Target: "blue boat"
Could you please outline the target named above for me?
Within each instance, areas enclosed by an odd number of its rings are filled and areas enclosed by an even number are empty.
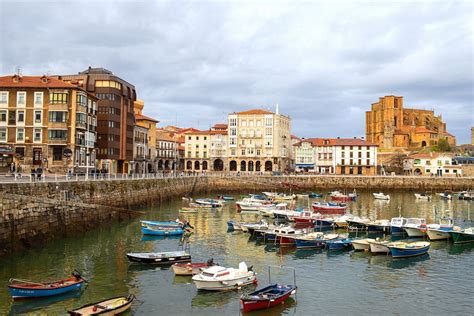
[[[86,281],[82,277],[77,271],[73,271],[72,277],[52,282],[35,282],[24,280],[10,279],[8,287],[9,289],[9,293],[14,299],[19,298],[31,298],[46,297],[64,294],[73,291],[81,290]]]
[[[173,221],[150,221],[142,220],[141,222],[142,226],[155,226],[162,227],[167,228],[165,227],[173,228],[182,227],[183,224],[179,222]]]
[[[315,193],[312,192],[308,194],[308,197],[311,198],[322,198],[323,196],[323,194]]]
[[[393,258],[403,258],[423,255],[427,253],[430,247],[430,242],[408,242],[410,243],[402,242],[398,242],[388,246],[388,247]]]
[[[406,218],[400,217],[394,217],[396,218],[392,218],[391,221],[390,226],[391,234],[396,235],[404,234],[406,233],[404,229],[404,227],[406,223]]]
[[[222,195],[224,196],[219,196],[218,199],[221,199],[225,201],[233,201],[235,198],[231,196]]]
[[[227,221],[227,224],[228,230],[234,230],[234,225],[235,221],[234,220],[231,220]]]
[[[353,240],[345,238],[347,239],[341,239],[329,241],[326,243],[328,250],[340,250],[345,249],[352,248],[352,241]]]
[[[165,236],[181,235],[184,233],[184,229],[180,227],[172,228],[155,227],[151,226],[146,227],[142,226],[141,229],[142,233],[146,235]]]
[[[320,239],[307,240],[303,239],[299,239],[295,238],[296,248],[301,249],[307,249],[324,248],[326,244],[326,242]]]

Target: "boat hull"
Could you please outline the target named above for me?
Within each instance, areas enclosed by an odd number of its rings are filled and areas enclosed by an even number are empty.
[[[375,253],[389,253],[389,248],[385,245],[377,243],[369,243],[370,247],[370,252]]]
[[[370,245],[368,241],[366,240],[353,240],[352,243],[353,247],[355,251],[370,251]]]
[[[187,264],[173,264],[172,267],[171,267],[175,275],[180,276],[190,276],[195,275],[201,272],[201,269],[205,269],[205,268],[209,267],[209,265],[205,263],[189,263]]]
[[[404,234],[406,233],[403,227],[399,226],[392,226],[390,227],[391,233],[392,234]]]
[[[69,315],[77,316],[84,315],[92,315],[96,314],[103,315],[118,315],[126,311],[131,307],[132,303],[135,299],[135,296],[131,295],[128,297],[119,297],[111,299],[104,301],[93,303],[68,312]],[[122,299],[124,303],[121,305],[111,309],[99,309],[95,306],[102,306],[104,303],[107,307],[107,301],[112,301],[117,299]]]
[[[193,280],[195,285],[198,290],[213,291],[227,291],[236,290],[242,287],[258,283],[255,275],[251,276],[247,276],[239,278],[232,280],[221,281],[215,280],[216,281]]]
[[[408,237],[423,237],[427,234],[420,229],[421,228],[409,227],[405,227],[405,232],[407,233]]]
[[[309,240],[295,239],[296,248],[301,249],[311,249],[324,248],[326,244],[325,241],[317,239],[313,240]]]
[[[181,263],[190,262],[191,260],[191,255],[188,254],[176,256],[172,256],[159,258],[155,257],[149,257],[149,258],[141,256],[136,256],[132,254],[127,254],[127,258],[128,258],[130,262],[143,263],[147,264],[162,265],[170,265],[176,263]]]
[[[395,247],[389,247],[390,252],[393,258],[402,258],[418,256],[423,255],[427,253],[430,247],[429,244],[428,246],[420,248],[416,248],[410,249],[405,248],[403,249]]]
[[[427,233],[430,240],[445,240],[450,239],[450,233],[449,231],[445,231],[439,230],[429,229]]]
[[[450,232],[451,238],[452,238],[454,243],[473,243],[474,241],[474,234],[469,234],[461,232]]]
[[[158,229],[152,229],[145,227],[141,227],[141,229],[142,233],[146,235],[165,236],[173,236],[182,235],[184,232],[184,230],[180,228],[174,229],[162,229],[156,228]]]
[[[242,297],[240,301],[242,311],[245,313],[257,310],[267,309],[284,303],[292,294],[296,293],[296,287],[292,287],[282,294],[277,297],[268,298],[266,299],[262,299],[258,296],[256,299],[252,299],[252,292],[246,297]],[[255,292],[256,293],[259,291]]]
[[[26,298],[45,297],[59,295],[73,291],[77,291],[82,289],[84,283],[83,279],[74,284],[57,288],[34,289],[30,288],[20,288],[13,286],[9,286],[9,292],[13,299],[21,298]]]

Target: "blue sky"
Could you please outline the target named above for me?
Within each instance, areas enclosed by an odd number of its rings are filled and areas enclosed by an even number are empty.
[[[470,127],[474,125],[473,4],[469,1],[340,1],[216,1],[43,1],[1,0],[0,5],[0,71],[4,75],[13,73],[20,66],[24,75],[59,74],[77,73],[90,66],[107,68],[136,86],[139,98],[145,100],[145,114],[156,117],[162,125],[174,124],[207,128],[213,123],[225,121],[227,113],[255,107],[273,109],[279,103],[281,112],[292,117],[293,133],[303,137],[342,137],[363,136],[365,132],[365,111],[381,96],[391,94],[404,96],[405,107],[433,109],[446,121],[448,130],[458,138],[458,143],[470,143]]]

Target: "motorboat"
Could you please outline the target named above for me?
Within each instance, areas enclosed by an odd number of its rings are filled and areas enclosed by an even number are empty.
[[[225,204],[224,200],[212,199],[206,198],[202,198],[200,199],[196,199],[194,202],[197,204],[205,206],[210,206],[208,207],[215,208],[221,207]]]
[[[296,197],[296,195],[292,194],[293,195],[279,194],[274,196],[273,195],[272,199],[274,202],[278,202],[293,201]]]
[[[206,269],[192,278],[195,285],[198,290],[219,291],[235,290],[250,284],[256,284],[257,280],[256,275],[252,268],[248,268],[245,262],[241,262],[238,269],[234,268],[228,268],[220,266],[213,266]]]
[[[307,234],[301,236],[297,236],[295,239],[296,247],[300,249],[305,249],[324,248],[327,242],[339,238],[339,234],[325,234],[321,232],[315,232]]]
[[[85,305],[76,309],[68,311],[69,315],[77,316],[94,315],[117,315],[122,313],[130,309],[135,297],[133,294],[126,296],[122,296],[110,298],[97,302]]]
[[[388,247],[393,258],[401,258],[417,256],[423,255],[427,253],[429,249],[431,244],[428,242],[422,241],[417,242],[399,242],[388,246]]]
[[[371,222],[367,223],[367,232],[372,233],[381,232],[385,233],[389,233],[391,228],[391,223],[389,220],[384,219],[380,220],[370,221]]]
[[[276,210],[286,210],[287,208],[287,203],[281,203],[275,204],[271,203],[273,204],[264,204],[257,208],[259,212],[262,216],[271,217],[273,217],[273,212]]]
[[[422,237],[426,235],[427,229],[426,220],[423,218],[407,218],[406,224],[404,225],[404,229],[409,237]]]
[[[313,222],[315,229],[326,229],[333,228],[335,224],[334,223],[334,218],[330,217],[324,217],[319,214],[319,218],[318,216]]]
[[[277,233],[276,236],[276,242],[280,244],[280,246],[286,246],[295,245],[295,239],[299,236],[305,235],[311,232],[313,232],[313,229],[289,229],[283,230],[282,228],[281,232]]]
[[[454,221],[452,218],[444,217],[446,218],[441,218],[439,224],[428,224],[427,227],[427,233],[430,240],[439,240],[450,239],[450,232],[455,231],[460,231],[461,229],[460,227],[456,226],[454,226]]]
[[[400,217],[394,217],[393,219],[392,217],[390,224],[390,228],[391,234],[395,234],[396,235],[401,234],[405,234],[404,225],[405,227],[406,222],[406,218]]]
[[[241,225],[243,231],[245,230],[249,233],[253,235],[254,231],[257,229],[267,229],[269,225],[265,220],[262,220],[256,223],[246,223]]]
[[[426,193],[416,193],[414,194],[416,199],[418,200],[422,200],[429,201],[431,200],[431,195],[429,195]]]
[[[149,264],[164,265],[170,265],[175,263],[184,262],[191,262],[191,255],[184,251],[175,251],[173,252],[159,252],[137,253],[127,253],[126,255],[130,262],[145,263]]]
[[[261,207],[265,205],[271,205],[271,202],[264,200],[260,200],[249,198],[243,198],[245,199],[236,202],[237,211],[241,212],[242,211],[247,211],[258,212]]]
[[[469,243],[474,242],[474,227],[470,227],[459,231],[451,231],[450,234],[455,244],[462,243]]]
[[[348,225],[348,229],[352,231],[363,231],[367,230],[367,225],[370,221],[370,219],[366,218],[354,217],[354,218],[346,220],[346,221]]]
[[[299,223],[312,223],[316,220],[321,218],[322,216],[321,214],[305,211],[303,212],[298,212],[300,213],[296,215],[291,217],[291,220],[298,224]]]
[[[303,213],[302,211],[292,210],[288,210],[284,209],[286,210],[274,210],[273,212],[273,216],[276,220],[285,221],[290,221],[295,217],[299,216]]]
[[[183,223],[178,220],[176,221],[157,221],[141,220],[141,226],[144,227],[151,227],[149,226],[164,228],[182,228],[183,224]]]
[[[323,202],[316,202],[312,203],[312,210],[317,211],[322,214],[344,214],[348,206],[344,203]]]
[[[390,200],[390,195],[385,195],[385,194],[381,192],[379,193],[373,193],[373,195],[375,199],[384,200]]]
[[[347,228],[348,226],[347,220],[350,220],[354,218],[355,217],[351,214],[344,214],[344,215],[336,217],[333,218],[333,224],[338,228]]]
[[[297,289],[296,285],[287,285],[273,284],[267,286],[263,288],[247,294],[242,295],[240,299],[242,310],[244,313],[256,310],[267,309],[281,304],[292,295],[296,293]]]
[[[370,251],[370,246],[369,242],[373,241],[374,243],[375,239],[367,238],[363,238],[365,239],[354,239],[353,238],[352,243],[354,250],[359,251]]]
[[[446,200],[452,200],[453,196],[450,194],[446,192],[442,193],[438,193],[438,195],[441,199]]]

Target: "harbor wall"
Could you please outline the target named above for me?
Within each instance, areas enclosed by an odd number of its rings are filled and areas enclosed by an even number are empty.
[[[237,176],[221,175],[223,176],[205,176],[151,179],[96,181],[17,183],[0,183],[0,254],[15,249],[30,246],[77,231],[85,231],[112,220],[140,215],[136,208],[142,206],[157,204],[187,195],[204,196],[214,193],[257,193],[268,190],[277,191],[314,191],[338,189],[350,191],[354,189],[364,191],[383,191],[404,190],[437,192],[466,190],[474,188],[474,178],[449,178],[356,176]]]

